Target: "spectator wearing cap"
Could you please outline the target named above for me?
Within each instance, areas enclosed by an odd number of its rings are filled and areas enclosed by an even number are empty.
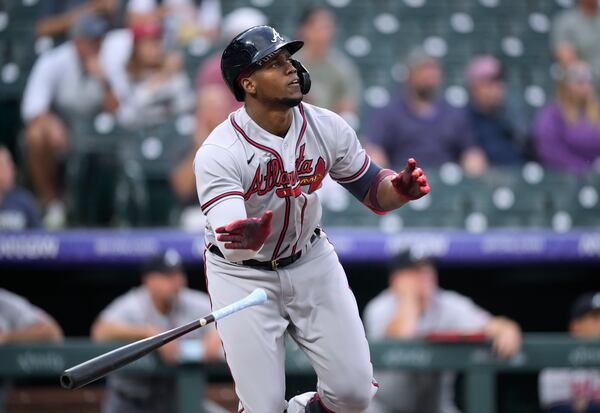
[[[295,58],[303,63],[311,75],[312,87],[310,92],[305,98],[308,102],[333,111],[339,114],[355,127],[358,127],[358,116],[362,94],[362,82],[358,69],[350,59],[340,51],[332,47],[335,37],[336,23],[334,14],[328,9],[324,7],[308,7],[301,15],[298,25],[298,38],[304,42],[303,48],[297,52]]]
[[[490,55],[481,55],[472,59],[466,71],[466,81],[470,94],[469,104],[467,108],[467,114],[478,144],[484,151],[491,166],[508,166],[521,164],[525,159],[525,148],[527,144],[527,120],[522,109],[508,96],[503,79],[503,72],[500,62],[494,57]]]
[[[36,32],[38,36],[49,37],[60,43],[66,40],[68,34],[74,23],[80,19],[85,14],[93,13],[104,17],[108,20],[112,22],[116,20],[119,9],[120,0],[45,0],[41,2],[40,17],[36,24]]]
[[[570,10],[566,10],[558,14],[554,20],[552,27],[550,39],[555,58],[565,68],[578,60],[583,60],[588,62],[592,68],[596,78],[600,78],[600,14],[597,0],[578,0],[577,6]]]
[[[464,111],[451,106],[438,95],[443,79],[442,70],[437,59],[429,55],[423,49],[414,49],[407,57],[408,77],[403,91],[392,98],[387,106],[376,111],[369,118],[367,132],[368,142],[366,148],[371,157],[377,164],[399,170],[405,165],[407,159],[413,157],[426,167],[438,167],[445,163],[450,162],[461,164],[469,175],[479,175],[487,168],[487,161],[484,153],[477,144],[473,131]]]
[[[600,412],[600,368],[581,368],[579,369],[544,369],[539,377],[539,395],[542,408],[549,413],[595,413]],[[581,295],[573,303],[570,316],[569,331],[572,336],[584,340],[600,340],[600,292],[590,292]]]
[[[521,338],[520,329],[516,323],[506,318],[492,316],[468,298],[458,293],[442,289],[438,285],[437,269],[430,258],[416,258],[411,252],[405,251],[395,256],[390,263],[389,287],[367,304],[364,314],[364,322],[369,340],[393,340],[437,338],[449,335],[459,339],[463,336],[473,339],[477,337],[491,339],[494,350],[502,357],[511,357],[520,350]],[[418,372],[412,373],[383,371],[375,373],[381,386],[367,413],[410,413],[414,412],[443,413],[457,412],[453,399],[454,375],[447,372]]]
[[[209,298],[207,294],[187,288],[186,276],[183,269],[180,255],[174,250],[167,250],[149,258],[142,267],[142,285],[134,288],[117,298],[102,311],[92,327],[91,334],[93,340],[101,342],[110,341],[136,341],[182,325],[209,313],[211,309]],[[154,377],[150,378],[134,377],[119,373],[110,377],[107,384],[108,391],[103,407],[103,413],[174,412],[176,398],[174,379],[167,377]],[[221,352],[220,341],[214,327],[210,326],[195,331],[160,348],[159,355],[165,363],[171,364],[191,358],[209,360],[219,359]]]
[[[229,114],[241,107],[242,103],[237,101],[223,80],[220,66],[222,50],[236,35],[251,27],[267,24],[267,18],[263,13],[253,7],[242,7],[232,11],[224,17],[219,44],[218,51],[208,57],[199,68],[196,78],[196,126],[193,140],[188,151],[183,155],[181,161],[173,168],[170,178],[171,187],[181,202],[188,205],[196,205],[196,187],[193,163],[197,150],[206,138],[215,127],[226,119]]]
[[[572,64],[562,72],[557,82],[555,100],[537,113],[533,126],[533,134],[536,151],[543,165],[553,169],[584,175],[592,170],[596,161],[600,158],[600,104],[594,90],[592,72],[589,65],[581,60]]]
[[[130,25],[136,25],[140,23],[157,22],[163,22],[166,28],[165,41],[169,48],[179,45],[185,45],[195,38],[200,37],[211,40],[217,37],[221,19],[221,0],[128,0],[126,8],[127,18]]]
[[[21,113],[25,124],[25,131],[27,164],[35,192],[46,211],[44,222],[47,227],[54,228],[64,226],[66,217],[59,189],[59,165],[67,153],[69,145],[69,125],[75,120],[91,116],[103,110],[114,111],[118,105],[105,75],[107,69],[102,66],[98,56],[102,39],[108,27],[107,21],[95,15],[87,14],[79,19],[71,29],[71,40],[41,55],[34,65],[26,85],[22,101]]]
[[[117,114],[119,122],[124,126],[130,128],[138,128],[155,125],[172,120],[177,116],[192,111],[194,104],[194,96],[190,81],[183,69],[183,61],[179,53],[175,52],[168,53],[163,47],[162,40],[162,29],[159,24],[151,22],[137,24],[131,28],[133,39],[133,45],[130,56],[123,71],[111,71],[111,81],[119,101],[119,107]]]
[[[15,181],[16,173],[15,166],[10,153],[6,147],[0,145],[0,231],[5,230],[16,231],[31,228],[35,228],[41,226],[41,220],[36,202],[34,198],[30,192],[16,186]]]

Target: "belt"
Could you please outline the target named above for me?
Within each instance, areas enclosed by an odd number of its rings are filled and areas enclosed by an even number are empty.
[[[286,267],[301,258],[302,253],[302,249],[296,253],[290,256],[283,258],[273,260],[269,261],[247,260],[242,261],[241,264],[246,266],[274,271],[280,268]],[[222,258],[224,258],[223,254],[217,246],[212,244],[207,248],[210,252]],[[310,239],[311,244],[320,236],[321,230],[317,227],[314,232]]]

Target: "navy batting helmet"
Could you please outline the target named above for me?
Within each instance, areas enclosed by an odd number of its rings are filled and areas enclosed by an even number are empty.
[[[239,82],[243,76],[247,76],[259,68],[279,51],[284,48],[288,50],[290,54],[294,54],[305,44],[298,40],[290,41],[286,40],[272,27],[264,25],[253,27],[237,35],[224,50],[221,60],[221,72],[224,80],[238,101],[244,101],[244,92]],[[307,94],[310,88],[310,77],[308,72],[300,62],[292,59],[292,63],[297,70],[302,94]]]

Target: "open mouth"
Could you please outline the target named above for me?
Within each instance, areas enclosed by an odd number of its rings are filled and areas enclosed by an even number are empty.
[[[299,85],[299,79],[297,78],[295,79],[288,84],[292,85]]]

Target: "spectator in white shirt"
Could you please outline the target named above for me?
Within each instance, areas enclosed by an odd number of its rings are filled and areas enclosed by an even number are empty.
[[[71,28],[71,40],[43,54],[36,62],[29,77],[23,96],[21,112],[26,128],[25,133],[27,152],[27,163],[35,191],[46,211],[44,219],[46,227],[62,227],[65,223],[65,212],[59,192],[58,168],[60,159],[64,157],[69,145],[68,125],[72,121],[79,118],[91,116],[103,110],[114,111],[118,105],[107,82],[105,72],[98,56],[102,39],[108,27],[107,21],[91,13],[81,17]]]
[[[120,72],[120,79],[111,79],[119,101],[118,119],[123,126],[131,128],[136,128],[155,125],[172,119],[176,116],[187,112],[191,112],[195,103],[195,98],[190,80],[182,68],[182,59],[179,53],[175,52],[167,53],[162,44],[162,31],[160,25],[150,22],[136,24],[131,30],[133,37],[133,47],[124,71]]]

